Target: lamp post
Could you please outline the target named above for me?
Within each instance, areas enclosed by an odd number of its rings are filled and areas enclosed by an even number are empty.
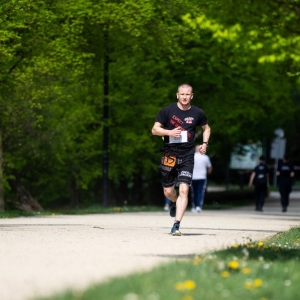
[[[271,149],[271,153],[270,157],[275,159],[274,169],[273,180],[273,186],[276,187],[277,183],[277,177],[276,172],[278,164],[280,158],[282,158],[285,152],[286,141],[287,140],[283,138],[284,136],[284,130],[280,128],[277,128],[274,132],[274,133],[276,136],[277,137],[273,140]]]
[[[106,207],[108,202],[107,200],[108,188],[108,167],[109,163],[108,152],[108,143],[109,129],[108,125],[109,109],[108,101],[109,91],[109,48],[108,44],[109,40],[108,33],[108,29],[106,26],[104,29],[104,49],[105,53],[104,54],[103,77],[103,99],[104,97],[103,106],[103,119],[104,123],[103,130],[103,145],[102,168],[102,203],[103,207]]]
[[[3,157],[2,140],[2,132],[0,128],[0,212],[5,210],[4,193],[3,175]]]

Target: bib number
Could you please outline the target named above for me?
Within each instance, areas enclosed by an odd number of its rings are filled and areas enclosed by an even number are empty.
[[[171,167],[174,167],[176,162],[176,156],[173,156],[165,154],[163,158],[163,165]]]
[[[181,133],[180,137],[174,137],[170,136],[169,139],[169,143],[184,143],[188,142],[187,133],[187,131],[181,131]]]

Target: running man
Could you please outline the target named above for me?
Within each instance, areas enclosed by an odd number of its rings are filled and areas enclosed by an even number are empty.
[[[177,98],[177,102],[165,107],[157,114],[155,123],[152,129],[152,134],[158,136],[164,136],[164,153],[161,162],[161,170],[163,190],[166,197],[172,201],[170,212],[170,217],[176,217],[170,234],[174,236],[180,236],[179,226],[188,205],[188,197],[189,187],[191,184],[194,165],[194,141],[197,126],[201,126],[203,133],[203,142],[199,149],[200,154],[205,154],[210,136],[210,128],[205,114],[203,110],[191,104],[193,97],[193,89],[191,85],[185,83],[179,86],[176,94]],[[179,194],[178,197],[175,188],[175,181],[176,177],[179,188]]]

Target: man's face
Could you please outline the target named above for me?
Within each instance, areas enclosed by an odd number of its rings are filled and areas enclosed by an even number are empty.
[[[190,87],[180,87],[177,93],[179,103],[184,106],[189,105],[191,101],[193,95],[192,90]]]

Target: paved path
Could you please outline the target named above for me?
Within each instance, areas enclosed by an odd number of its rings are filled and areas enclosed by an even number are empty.
[[[182,237],[173,237],[168,234],[172,224],[172,220],[166,212],[149,213],[133,213],[75,216],[27,217],[11,219],[0,219],[0,300],[27,300],[39,296],[48,296],[56,292],[62,291],[68,287],[80,289],[85,288],[92,283],[106,280],[114,276],[124,275],[137,271],[150,269],[159,264],[175,259],[225,248],[236,243],[243,243],[251,240],[261,240],[267,237],[300,225],[300,195],[295,194],[296,199],[292,199],[287,213],[282,214],[277,193],[272,193],[265,206],[264,212],[255,212],[252,206],[229,210],[219,211],[205,210],[198,215],[187,211],[181,225]]]

